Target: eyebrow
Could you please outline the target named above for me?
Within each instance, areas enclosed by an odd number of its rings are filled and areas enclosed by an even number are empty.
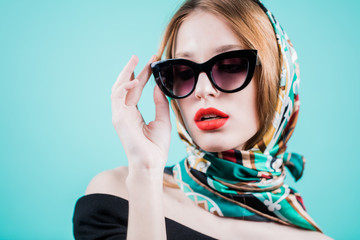
[[[230,44],[228,45],[224,45],[217,48],[213,51],[214,56],[215,55],[231,50],[239,49],[243,49],[243,46],[236,44]],[[177,58],[179,58],[190,57],[194,55],[190,52],[185,51],[183,52],[179,52],[175,53],[174,57]]]

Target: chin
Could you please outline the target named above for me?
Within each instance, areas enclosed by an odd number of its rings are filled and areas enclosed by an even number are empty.
[[[202,149],[208,152],[222,152],[227,151],[233,149],[242,149],[242,148],[245,143],[247,139],[239,138],[234,138],[233,135],[225,134],[222,132],[215,134],[205,134],[207,135],[200,134],[193,137],[190,133],[190,135],[196,144]]]
[[[202,147],[200,148],[208,152],[220,152],[227,151],[222,147],[217,146],[215,147],[212,146],[208,147],[204,147],[204,148]]]
[[[229,144],[220,144],[222,145],[216,144],[197,144],[201,147],[200,148],[208,152],[223,152],[232,149],[237,148],[237,146],[233,146]],[[223,141],[219,140],[216,142],[220,143]]]

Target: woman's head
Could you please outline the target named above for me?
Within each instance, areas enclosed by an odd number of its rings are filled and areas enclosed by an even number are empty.
[[[256,67],[254,77],[248,86],[240,92],[232,93],[224,93],[219,91],[212,86],[205,73],[200,73],[195,91],[189,97],[171,102],[179,120],[187,129],[194,141],[203,149],[209,151],[224,151],[232,148],[245,149],[252,147],[259,141],[266,131],[273,118],[277,97],[279,83],[280,65],[279,51],[273,28],[267,16],[255,0],[199,0],[197,1],[188,1],[179,9],[170,22],[166,30],[160,50],[159,57],[165,51],[166,58],[184,58],[201,64],[219,53],[232,50],[247,49],[258,49],[258,55],[261,65]],[[216,108],[229,116],[224,126],[212,131],[201,129],[194,119],[199,109],[210,108]],[[203,112],[211,115],[211,110]]]

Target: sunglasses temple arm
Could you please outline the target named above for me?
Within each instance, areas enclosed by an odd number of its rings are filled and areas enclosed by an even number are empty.
[[[257,54],[256,56],[256,66],[261,65],[260,60]]]

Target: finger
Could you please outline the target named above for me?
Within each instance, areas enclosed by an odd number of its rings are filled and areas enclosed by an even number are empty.
[[[134,79],[134,72],[136,65],[137,67],[138,61],[139,61],[137,56],[135,55],[133,55],[123,69],[119,74],[116,81],[111,89],[114,90],[119,87],[122,83],[127,82]]]
[[[114,104],[118,106],[121,105],[125,105],[126,103],[126,96],[129,91],[137,86],[139,82],[136,78],[135,80],[128,82],[124,83],[112,92],[111,97],[113,104],[116,103]]]
[[[115,90],[111,96],[112,122],[117,131],[121,131],[121,129],[125,129],[129,126],[129,122],[133,126],[139,128],[145,123],[141,115],[135,106],[130,106],[126,105],[126,94],[134,88],[140,83],[136,78],[135,80],[125,83],[120,86]]]
[[[156,85],[154,89],[154,100],[156,108],[156,110],[155,121],[159,121],[163,122],[167,124],[170,124],[170,120],[169,105],[168,101],[164,94],[161,91],[157,85]]]
[[[136,105],[138,102],[141,96],[142,91],[150,77],[152,73],[150,66],[150,62],[151,64],[156,58],[156,56],[152,56],[148,62],[143,69],[136,78],[137,79],[139,80],[139,85],[130,92],[129,93],[127,97],[127,104],[130,105]]]
[[[152,73],[150,65],[152,62],[156,61],[157,57],[156,55],[153,55],[145,66],[139,74],[138,73],[137,79],[139,79],[139,82],[142,87],[144,87],[150,77]]]

